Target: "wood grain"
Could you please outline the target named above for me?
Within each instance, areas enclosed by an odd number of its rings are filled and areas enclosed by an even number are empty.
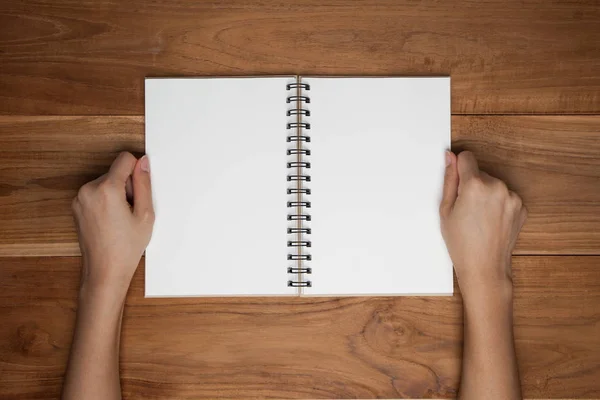
[[[142,154],[144,150],[143,117],[112,117],[108,118],[86,117],[0,117],[0,221],[0,255],[79,255],[79,250],[70,208],[71,201],[80,186],[107,172],[107,168],[121,150]]]
[[[600,116],[579,117],[575,116],[510,116],[490,118],[474,117],[453,117],[452,146],[455,151],[472,150],[477,157],[482,169],[506,182],[510,188],[520,194],[529,212],[528,220],[522,231],[516,250],[518,254],[600,254]]]
[[[425,397],[444,398],[456,396],[460,367],[462,339],[462,311],[460,294],[450,297],[352,298],[217,298],[143,299],[143,262],[133,281],[124,315],[121,364],[124,398],[165,399],[233,397],[320,398]],[[538,256],[514,258],[515,303],[514,308],[516,345],[525,397],[548,397],[598,398],[600,391],[600,256]],[[61,386],[74,323],[79,272],[79,258],[11,258],[0,260],[0,365],[3,383],[0,387],[1,398],[56,398]]]
[[[600,116],[455,116],[452,120],[453,148],[474,150],[484,169],[506,181],[512,189],[521,194],[529,210],[529,218],[516,248],[518,254],[600,254]],[[141,153],[144,149],[143,117],[70,116],[66,117],[18,117],[0,116],[0,238],[0,255],[78,255],[79,251],[70,209],[70,202],[82,184],[104,173],[118,151],[127,150]]]
[[[561,1],[557,0],[487,0],[423,2],[419,1],[337,1],[301,0],[286,3],[276,0],[252,1],[208,1],[176,0],[153,2],[138,0],[75,1],[71,0],[0,1],[0,114],[143,114],[143,78],[147,76],[250,75],[260,74],[423,75],[450,75],[452,79],[452,111],[456,113],[600,113],[600,9],[596,0]]]

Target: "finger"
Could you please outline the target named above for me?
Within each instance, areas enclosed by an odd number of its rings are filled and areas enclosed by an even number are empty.
[[[446,165],[442,198],[440,206],[440,215],[443,217],[448,215],[452,209],[457,198],[459,181],[458,175],[456,155],[450,151],[447,151],[445,155],[446,159]]]
[[[474,177],[479,177],[479,169],[477,161],[474,156],[470,151],[462,151],[457,157],[457,161],[459,180],[459,186],[461,186]]]
[[[89,185],[93,187],[96,187],[106,179],[108,174],[105,173],[97,178],[87,183],[87,185]]]
[[[93,202],[95,194],[102,182],[106,180],[106,174],[105,174],[85,184],[79,189],[76,197],[76,201],[71,205],[79,205],[79,208],[73,208],[73,210],[81,210],[81,205],[83,204],[88,205]]]
[[[528,211],[526,207],[524,206],[522,206],[519,216],[519,231],[521,230],[527,219],[528,213]]]
[[[112,164],[108,173],[108,178],[116,182],[121,183],[125,186],[127,180],[132,174],[136,165],[137,159],[131,153],[125,152],[121,152]]]
[[[521,205],[518,211],[518,215],[516,215],[513,224],[514,230],[513,234],[513,238],[510,245],[511,251],[515,246],[519,235],[522,228],[526,221],[527,217],[527,209],[525,206]],[[519,196],[512,192],[511,192],[511,196]]]
[[[154,219],[154,212],[152,200],[152,196],[150,174],[150,168],[148,156],[144,156],[136,163],[132,178],[133,188],[134,213],[136,217],[145,222],[153,223]]]
[[[489,183],[493,182],[494,181],[498,179],[494,177],[483,171],[479,171],[479,176],[484,182]]]
[[[79,200],[77,196],[75,196],[72,201],[71,205],[71,209],[76,221],[78,220],[78,217],[81,211],[81,206]]]
[[[125,188],[126,194],[126,198],[130,205],[133,205],[133,190],[132,179],[133,178],[129,177],[126,182]]]

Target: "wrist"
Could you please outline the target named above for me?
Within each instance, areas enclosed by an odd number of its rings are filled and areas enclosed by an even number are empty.
[[[80,287],[80,295],[89,297],[93,296],[95,297],[100,296],[124,300],[130,285],[133,273],[137,264],[132,269],[130,265],[104,259],[84,258],[82,267],[82,271]]]
[[[490,288],[482,293],[468,293],[463,298],[463,315],[465,327],[465,335],[469,335],[472,339],[474,343],[478,343],[482,348],[490,345],[490,337],[505,337],[512,335],[513,314],[512,285],[498,285],[496,288]]]
[[[512,278],[505,272],[507,268],[488,268],[482,269],[472,268],[465,270],[470,272],[477,271],[499,271],[498,273],[478,274],[461,274],[457,273],[457,278],[465,306],[473,305],[478,308],[488,304],[498,307],[503,306],[512,306],[513,290]]]
[[[102,288],[90,287],[86,285],[82,285],[80,289],[77,308],[76,329],[76,334],[86,339],[79,339],[89,343],[94,343],[98,346],[106,346],[110,345],[111,349],[115,349],[115,342],[118,347],[118,339],[125,302],[124,296],[118,296],[112,291],[102,290]]]
[[[498,282],[494,285],[488,285],[470,289],[462,292],[463,302],[465,312],[472,314],[476,314],[488,317],[512,312],[513,298],[513,291],[512,284],[505,282]]]
[[[116,309],[120,310],[124,305],[127,291],[127,288],[123,289],[117,286],[108,284],[101,284],[85,280],[82,283],[79,290],[79,303],[92,305],[95,307],[103,307],[109,309]]]

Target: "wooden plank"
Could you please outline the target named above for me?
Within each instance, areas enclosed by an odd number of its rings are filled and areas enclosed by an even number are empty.
[[[168,398],[265,397],[290,398],[455,397],[459,379],[462,341],[462,311],[460,293],[452,297],[306,298],[215,298],[143,299],[143,265],[135,275],[125,311],[121,363],[123,388],[126,398]],[[600,256],[534,256],[514,258],[515,303],[514,308],[516,345],[525,397],[546,397],[597,398],[600,394]],[[3,384],[0,388],[1,398],[56,398],[60,389],[75,319],[79,258],[12,258],[3,260],[0,274],[0,364]]]
[[[600,254],[600,163],[600,116],[579,117],[575,116],[507,116],[494,118],[478,117],[453,117],[452,146],[455,151],[472,150],[480,161],[480,167],[491,174],[504,180],[510,188],[521,195],[529,211],[528,220],[520,236],[516,250],[518,254]]]
[[[142,0],[73,1],[69,0],[0,1],[0,114],[143,114],[143,77],[150,76],[250,75],[262,74],[409,75],[452,75],[452,111],[456,113],[600,113],[600,10],[596,0],[563,1],[557,0],[483,0],[430,2],[360,1],[336,1],[302,0],[291,3],[274,0],[254,1],[193,1],[149,2]]]
[[[522,195],[531,215],[517,244],[517,254],[600,254],[600,116],[455,116],[452,120],[454,149],[473,149],[486,171],[507,181],[510,187]],[[3,116],[0,120],[0,255],[79,255],[69,203],[82,184],[102,174],[119,151],[128,150],[140,153],[144,150],[143,117],[74,117],[17,117]]]
[[[107,168],[118,153],[125,150],[142,154],[144,150],[143,118],[137,117],[0,117],[0,222],[0,255],[79,255],[79,250],[70,205],[80,186],[106,172]]]

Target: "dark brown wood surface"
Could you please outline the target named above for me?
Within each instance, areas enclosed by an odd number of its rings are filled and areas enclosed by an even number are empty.
[[[517,245],[515,264],[515,336],[524,394],[529,398],[600,398],[600,4],[595,0],[367,1],[300,1],[85,0],[0,0],[0,399],[51,399],[59,395],[74,323],[79,263],[79,253],[69,205],[79,186],[103,173],[119,150],[144,153],[143,82],[145,76],[266,75],[274,74],[331,75],[451,75],[453,150],[473,149],[483,169],[503,179],[524,198],[530,216]],[[168,398],[263,397],[290,398],[455,397],[459,379],[462,338],[462,313],[460,292],[451,297],[335,298],[143,299],[143,265],[135,276],[125,310],[121,361],[124,398]]]
[[[316,298],[143,299],[143,262],[133,281],[124,315],[121,365],[125,398],[166,399],[188,399],[200,397],[350,398],[395,397],[454,397],[457,390],[462,342],[462,310],[460,292],[451,297]],[[569,397],[594,398],[600,393],[600,325],[598,321],[600,294],[600,256],[564,256],[544,257],[514,257],[515,304],[514,309],[516,343],[524,395],[531,398]],[[79,258],[1,258],[0,281],[0,366],[2,370],[1,398],[53,398],[59,393],[74,323],[79,272]]]
[[[3,0],[0,5],[0,114],[143,114],[143,77],[150,76],[283,74],[400,75],[450,75],[452,79],[452,109],[454,113],[595,113],[600,111],[600,8],[596,0],[579,1],[541,0],[395,1],[302,0],[290,2],[274,0],[255,1],[133,0],[36,0],[14,1]]]

